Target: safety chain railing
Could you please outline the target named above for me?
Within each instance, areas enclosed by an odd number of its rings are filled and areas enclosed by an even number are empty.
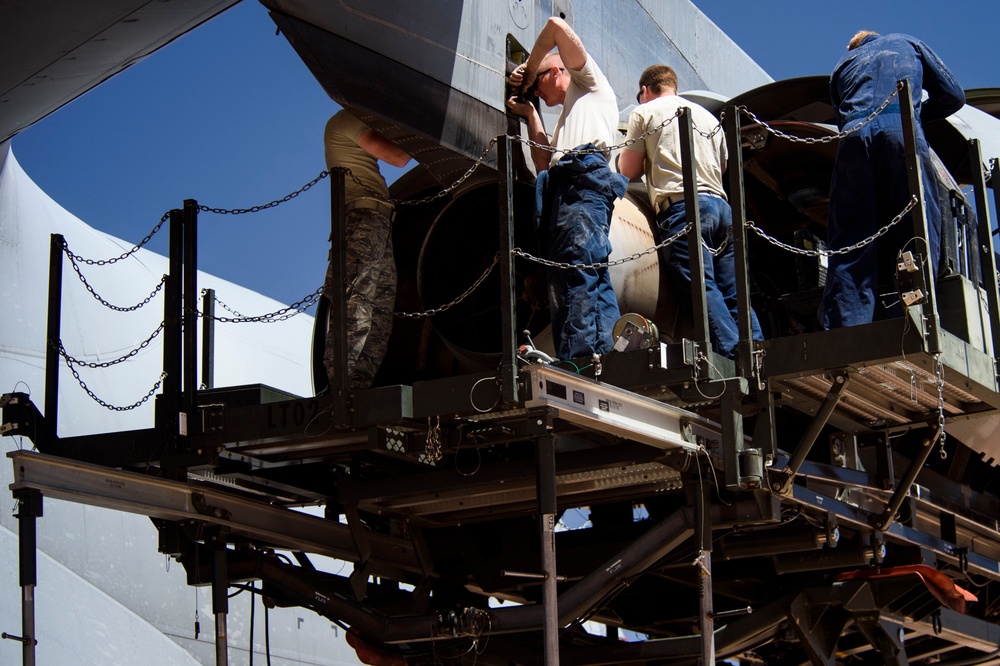
[[[490,265],[470,287],[454,299],[443,305],[432,309],[420,312],[393,312],[395,316],[403,318],[410,318],[414,319],[418,318],[429,317],[447,310],[453,307],[462,301],[478,288],[481,283],[486,279],[499,262],[501,254],[498,251]]]
[[[940,431],[939,446],[939,455],[942,460],[946,460],[948,456],[945,446],[947,436],[945,426],[945,408],[944,389],[945,385],[944,376],[944,366],[941,352],[934,354],[935,364],[936,385],[938,394],[938,427]]]
[[[247,208],[238,208],[228,209],[203,205],[198,205],[198,210],[202,212],[225,215],[229,214],[236,215],[255,213],[270,209],[294,199],[311,188],[329,175],[329,171],[323,171],[312,180],[304,185],[298,190],[286,195],[282,198],[271,201],[266,204],[254,206]]]
[[[137,346],[124,355],[114,360],[102,362],[89,362],[78,359],[68,354],[61,339],[59,342],[58,347],[59,354],[64,357],[68,364],[95,369],[112,367],[133,357],[148,346],[163,330],[166,325],[161,321],[157,328],[153,333]]]
[[[497,143],[497,139],[493,138],[472,165],[453,183],[434,195],[416,199],[400,199],[392,197],[387,197],[364,183],[347,168],[337,167],[341,170],[366,192],[372,197],[397,205],[416,205],[429,203],[448,195],[457,189],[481,166]]]
[[[283,321],[305,312],[319,301],[322,296],[325,286],[320,287],[302,299],[279,310],[261,315],[251,316],[244,315],[229,306],[216,296],[214,300],[220,307],[234,315],[234,317],[218,316],[210,316],[212,320],[224,323],[273,323]],[[196,317],[205,317],[206,315],[197,310]],[[207,289],[202,289],[201,293],[202,297],[207,293]]]
[[[344,173],[348,176],[368,194],[372,197],[397,205],[413,205],[429,203],[451,193],[463,184],[483,163],[496,144],[498,139],[493,138],[477,159],[461,177],[453,183],[434,195],[417,199],[399,199],[391,197],[387,197],[364,183],[347,168],[343,168]],[[638,136],[619,144],[604,148],[582,149],[559,149],[547,144],[543,144],[521,136],[505,135],[508,139],[541,149],[551,153],[561,152],[565,155],[583,155],[601,153],[618,150],[627,147],[664,128],[672,122],[679,116],[679,112],[658,125],[647,130]],[[708,133],[695,129],[704,136],[710,137],[722,130],[721,124]]]
[[[163,215],[151,231],[137,244],[129,250],[114,258],[103,260],[94,260],[75,254],[70,250],[67,242],[63,240],[63,250],[72,260],[89,265],[99,266],[110,265],[123,260],[134,254],[151,240],[169,218],[169,212]]]
[[[140,242],[118,256],[109,259],[93,260],[74,253],[65,239],[62,240],[62,251],[68,258],[74,271],[89,293],[104,306],[117,312],[133,312],[148,304],[164,287],[168,279],[168,275],[163,275],[153,290],[140,302],[131,306],[120,306],[112,304],[98,293],[85,277],[79,264],[94,266],[112,265],[133,255],[153,238],[169,217],[169,213],[163,215],[155,226]],[[123,412],[135,409],[147,402],[161,386],[166,374],[161,372],[160,376],[151,389],[141,398],[130,405],[124,406],[113,405],[96,395],[83,379],[76,367],[96,369],[108,368],[131,359],[144,349],[163,331],[165,324],[161,321],[155,331],[138,346],[119,358],[103,362],[87,362],[74,357],[67,352],[61,338],[58,343],[58,352],[63,358],[71,373],[81,387],[97,404],[111,411]]]
[[[824,256],[845,255],[872,243],[887,232],[918,204],[919,200],[913,195],[905,208],[888,223],[882,227],[872,235],[852,245],[833,250],[810,250],[789,245],[769,235],[761,229],[751,220],[747,220],[746,225],[769,243],[794,254],[812,257]]]
[[[74,255],[69,249],[68,244],[64,241],[64,251],[68,258],[74,271],[89,293],[104,306],[112,310],[120,312],[129,312],[137,310],[149,303],[163,288],[168,278],[166,274],[162,275],[161,279],[151,293],[138,303],[131,306],[117,306],[111,303],[99,295],[83,274],[78,264],[76,258],[80,255]]]
[[[93,368],[106,368],[123,362],[133,357],[148,346],[151,342],[165,327],[162,321],[155,331],[138,346],[123,356],[113,360],[99,363],[83,361],[70,355],[66,350],[61,339],[58,343],[58,350],[72,374],[83,390],[96,402],[103,407],[112,411],[123,412],[132,410],[147,402],[161,386],[167,374],[162,372],[152,388],[140,399],[128,406],[118,406],[110,404],[99,397],[90,389],[77,370],[75,366]]]
[[[169,218],[169,213],[165,213],[154,227],[139,243],[117,257],[101,260],[88,259],[72,252],[64,239],[63,248],[80,280],[94,297],[105,306],[117,311],[133,311],[147,304],[163,287],[167,278],[166,274],[153,291],[142,302],[130,307],[115,306],[100,296],[85,278],[77,263],[100,266],[113,264],[129,257],[149,242]],[[463,185],[484,162],[497,143],[497,139],[492,139],[473,164],[454,182],[432,196],[415,199],[401,199],[385,196],[366,185],[348,169],[341,170],[371,196],[397,205],[416,205],[428,203],[449,195]],[[513,248],[511,254],[548,267],[581,270],[607,268],[637,260],[672,244],[689,232],[690,224],[679,232],[652,247],[624,258],[601,263],[577,264],[558,262],[534,256],[519,248]],[[323,286],[301,300],[277,311],[257,316],[244,316],[216,298],[222,308],[232,313],[235,317],[213,316],[213,320],[225,323],[272,323],[288,319],[312,307],[322,296]],[[799,137],[785,133],[768,125],[745,107],[737,107],[737,111],[776,136],[790,141],[811,144],[835,141],[860,130],[889,106],[900,90],[898,86],[885,101],[869,115],[841,133],[824,137]],[[103,406],[116,411],[131,410],[146,402],[161,385],[164,373],[146,396],[129,407],[117,407],[104,402],[90,390],[75,369],[76,364],[88,367],[107,367],[127,360],[146,347],[164,327],[162,323],[155,333],[130,353],[114,361],[95,364],[85,363],[68,355],[60,342],[60,352],[74,376],[90,397]],[[750,220],[747,225],[767,241],[792,253],[810,256],[846,254],[873,242],[901,220],[918,202],[915,195],[903,211],[869,238],[850,246],[836,250],[807,250],[788,245],[766,234]],[[661,130],[681,116],[680,109],[676,114],[633,138],[613,146],[589,149],[560,149],[519,136],[507,136],[511,140],[552,153],[560,152],[565,155],[582,155],[614,151],[626,148]],[[200,205],[197,210],[208,213],[240,215],[264,211],[296,198],[330,175],[331,171],[324,171],[296,191],[262,205],[229,209]],[[422,312],[394,313],[397,317],[410,318],[430,317],[454,307],[477,289],[497,265],[500,257],[498,252],[491,264],[467,290],[448,303]],[[711,138],[723,129],[722,122],[708,132],[692,126],[702,137]],[[702,240],[703,247],[716,256],[723,251],[730,239],[728,235],[719,248],[711,248]],[[987,168],[984,175],[988,183],[991,175]]]
[[[838,133],[822,137],[801,137],[785,133],[772,127],[760,119],[744,106],[737,107],[738,111],[758,125],[764,127],[766,131],[777,137],[796,143],[813,144],[823,144],[845,138],[859,131],[874,120],[878,115],[884,111],[897,96],[901,88],[901,84],[897,84],[897,86],[879,107],[874,110],[865,118],[858,121],[848,129]]]
[[[607,268],[636,260],[644,256],[655,252],[670,245],[688,233],[692,225],[689,223],[682,229],[672,236],[653,246],[624,258],[603,262],[587,264],[579,264],[559,262],[531,255],[517,246],[511,250],[511,254],[548,267],[563,269],[574,269],[579,270]]]

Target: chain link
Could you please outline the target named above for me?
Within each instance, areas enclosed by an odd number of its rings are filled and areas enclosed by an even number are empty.
[[[421,312],[394,312],[395,317],[415,319],[432,316],[445,311],[455,306],[467,297],[480,286],[480,285],[490,274],[497,264],[501,256],[499,252],[494,256],[493,262],[467,290],[451,301],[439,307]]]
[[[494,137],[476,161],[458,180],[434,195],[418,199],[402,199],[387,197],[364,183],[348,169],[338,167],[369,195],[374,198],[398,205],[415,205],[428,203],[445,196],[457,189],[480,167],[497,142]],[[639,135],[622,143],[605,148],[579,149],[558,149],[546,143],[545,144],[520,136],[506,135],[506,138],[553,154],[559,152],[565,155],[584,155],[610,152],[628,147],[661,130],[680,116],[680,110],[674,115]],[[724,129],[721,123],[707,133],[694,126],[694,130],[706,138],[710,138]]]
[[[162,275],[161,279],[157,285],[147,297],[140,302],[132,306],[125,307],[112,304],[99,295],[90,283],[86,279],[77,263],[76,257],[64,244],[64,250],[68,257],[72,267],[80,280],[91,295],[103,305],[112,310],[120,312],[128,312],[135,311],[147,304],[155,297],[164,286],[168,277],[166,274]]]
[[[438,416],[435,423],[432,424],[431,417],[428,417],[428,427],[426,436],[424,456],[427,461],[434,462],[440,461],[443,457],[442,450],[441,439],[440,416]]]
[[[601,263],[583,264],[578,264],[559,262],[534,256],[518,247],[511,249],[513,255],[524,258],[530,261],[552,268],[581,270],[607,268],[636,260],[644,256],[655,252],[670,245],[682,237],[690,230],[692,225],[688,223],[682,230],[658,244],[624,258]]]
[[[244,208],[225,209],[203,205],[198,206],[198,211],[218,214],[228,214],[237,215],[260,212],[277,206],[292,200],[310,189],[320,181],[331,174],[324,170],[319,175],[296,191],[289,194],[279,199],[274,200],[266,204]]]
[[[943,377],[944,371],[944,367],[942,359],[942,354],[939,352],[934,355],[935,359],[936,381],[938,392],[938,426],[940,430],[939,447],[939,454],[941,459],[946,460],[948,456],[945,446],[947,436],[945,429],[945,410],[944,389],[945,383]]]
[[[123,362],[133,357],[148,346],[164,329],[165,323],[161,321],[156,330],[137,347],[132,349],[125,355],[114,360],[99,363],[82,361],[68,354],[61,339],[58,344],[58,350],[61,356],[66,360],[67,364],[95,369],[102,368],[107,368]]]
[[[150,399],[160,387],[168,374],[162,371],[153,387],[147,392],[145,396],[128,406],[117,406],[106,402],[96,395],[87,385],[81,377],[74,366],[69,360],[69,356],[63,356],[67,366],[83,390],[96,402],[103,407],[111,411],[122,412],[129,411],[139,407]],[[62,344],[60,340],[60,348]]]
[[[236,317],[214,316],[210,319],[223,323],[274,323],[286,320],[299,314],[303,313],[317,303],[322,296],[325,284],[297,302],[273,312],[255,316],[244,316],[223,302],[216,295],[215,302],[228,312],[232,313]],[[206,315],[196,310],[196,317],[205,317]],[[203,297],[207,290],[203,289],[202,293]]]
[[[626,148],[665,128],[680,116],[680,109],[674,115],[669,117],[658,125],[647,130],[641,134],[620,144],[613,145],[606,148],[578,149],[559,149],[547,143],[544,144],[524,137],[508,135],[510,139],[553,154],[559,152],[565,155],[577,155],[602,154]],[[721,124],[708,134],[698,131],[704,136],[710,137],[723,128]]]
[[[113,264],[129,257],[150,241],[153,236],[157,233],[169,217],[169,212],[163,215],[151,231],[136,245],[129,250],[116,257],[110,259],[94,260],[73,253],[64,238],[62,244],[64,252],[69,256],[71,260],[80,262],[89,265],[103,266]]]
[[[428,203],[448,195],[462,185],[482,164],[497,142],[497,138],[493,138],[472,166],[456,181],[439,192],[431,196],[417,199],[399,199],[392,197],[387,197],[364,183],[348,168],[340,167],[334,168],[341,170],[372,197],[381,200],[398,205],[415,205]]]
[[[824,144],[844,138],[858,131],[870,123],[883,111],[887,108],[900,91],[901,87],[898,83],[897,86],[880,106],[869,114],[865,119],[860,120],[848,129],[836,134],[822,137],[800,137],[777,130],[761,120],[744,106],[739,106],[737,110],[758,125],[764,127],[766,131],[778,137],[795,143],[816,144]]]
[[[919,200],[914,194],[905,208],[888,223],[871,236],[850,246],[834,250],[809,250],[792,246],[785,243],[769,235],[761,229],[751,220],[746,221],[747,226],[771,244],[794,254],[811,257],[844,255],[870,244],[886,233],[917,205]]]
[[[713,256],[717,257],[721,255],[727,246],[733,235],[733,228],[730,226],[727,230],[726,235],[718,248],[711,248],[703,238],[702,243],[703,248],[710,252]]]

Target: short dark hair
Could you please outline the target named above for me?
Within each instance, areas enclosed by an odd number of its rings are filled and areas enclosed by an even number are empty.
[[[669,66],[658,64],[646,68],[642,73],[639,80],[640,89],[645,86],[650,89],[653,93],[658,95],[662,93],[667,89],[676,92],[678,84],[676,72]]]

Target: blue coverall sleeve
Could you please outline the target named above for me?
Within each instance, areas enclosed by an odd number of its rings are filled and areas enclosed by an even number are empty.
[[[924,42],[917,41],[915,46],[923,64],[923,88],[928,92],[928,98],[921,108],[921,120],[926,121],[946,118],[961,108],[965,103],[965,95],[963,89],[950,71],[932,50]]]

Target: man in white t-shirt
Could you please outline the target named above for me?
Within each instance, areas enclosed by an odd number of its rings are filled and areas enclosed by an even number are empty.
[[[624,195],[627,182],[609,168],[610,149],[615,143],[618,115],[616,94],[603,73],[585,49],[578,35],[562,18],[551,17],[540,31],[527,61],[513,72],[509,82],[523,94],[531,90],[549,106],[564,105],[550,142],[537,109],[518,94],[507,100],[507,106],[515,113],[526,118],[529,138],[541,146],[531,146],[532,160],[539,175],[536,184],[536,220],[546,258],[562,264],[601,265],[595,268],[552,268],[548,270],[549,301],[556,355],[565,359],[606,353],[613,348],[612,329],[620,315],[606,264],[611,251],[608,233],[615,199]]]
[[[693,139],[702,240],[711,248],[723,248],[717,256],[703,248],[707,304],[711,341],[717,352],[733,358],[738,341],[735,254],[732,238],[732,214],[722,184],[722,174],[726,169],[727,149],[724,135],[716,118],[704,108],[677,95],[677,78],[673,69],[665,65],[655,65],[645,69],[640,78],[639,104],[630,115],[626,143],[645,134],[643,139],[628,144],[618,157],[620,173],[633,180],[645,175],[650,202],[654,208],[661,242],[683,230],[687,224],[677,111],[683,106],[690,114],[694,128]],[[672,286],[682,293],[691,293],[690,258],[686,234],[665,248],[664,261]],[[756,314],[751,311],[753,340],[763,340]]]

